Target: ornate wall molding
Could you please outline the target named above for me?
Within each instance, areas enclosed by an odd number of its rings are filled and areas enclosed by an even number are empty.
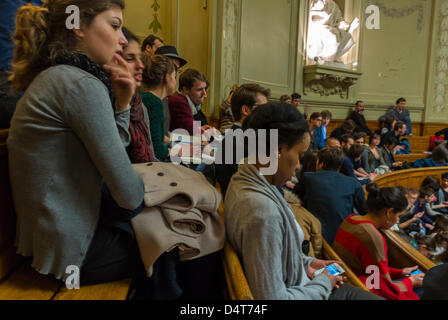
[[[362,74],[358,72],[333,68],[325,66],[318,66],[308,66],[304,67],[304,94],[309,98],[330,97],[337,100],[341,100],[350,101],[353,95],[350,89],[355,85]]]
[[[445,101],[446,93],[446,88],[448,65],[448,1],[444,0],[441,4],[441,16],[439,30],[440,37],[439,41],[439,45],[438,49],[437,54],[438,63],[434,64],[436,65],[437,78],[436,76],[436,86],[435,113],[441,113],[446,107]]]
[[[239,19],[241,14],[240,11],[240,0],[228,0],[224,1],[223,16],[222,45],[222,64],[223,68],[222,81],[222,94],[226,96],[230,91],[233,85],[238,82],[239,39]]]
[[[379,0],[367,0],[368,5],[375,5],[379,8],[381,13],[388,17],[393,18],[403,18],[411,15],[416,12],[418,13],[417,28],[420,33],[423,29],[424,23],[424,8],[425,4],[423,3],[428,0],[420,0],[420,3],[416,4],[412,6],[400,9],[398,8],[391,8],[386,6]]]
[[[158,16],[158,12],[160,8],[160,6],[158,2],[158,0],[154,0],[153,4],[151,6],[154,12],[153,16],[153,20],[150,24],[148,28],[150,30],[155,34],[157,34],[159,30],[162,30],[162,26],[159,20]]]

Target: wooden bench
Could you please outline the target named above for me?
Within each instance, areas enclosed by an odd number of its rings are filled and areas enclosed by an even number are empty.
[[[430,175],[434,176],[439,179],[441,179],[441,175],[446,172],[448,172],[448,167],[435,167],[433,168],[423,168],[404,170],[390,172],[384,175],[380,176],[376,178],[375,183],[380,187],[389,187],[402,186],[406,188],[414,188],[418,190],[420,189],[421,184],[426,177]]]
[[[125,300],[129,290],[131,279],[125,279],[120,281],[97,285],[85,286],[78,290],[68,290],[63,282],[58,280],[53,277],[40,274],[31,268],[29,259],[26,259],[16,254],[16,248],[13,246],[15,233],[15,219],[9,183],[9,179],[7,159],[6,139],[8,135],[8,130],[0,130],[0,300]]]
[[[431,154],[425,153],[411,153],[413,154],[403,155],[397,155],[394,157],[396,162],[407,162],[412,163],[418,160],[422,159],[431,158]]]
[[[242,266],[238,256],[231,244],[227,240],[222,255],[222,258],[224,270],[229,296],[231,300],[252,300],[254,299],[248,283]],[[346,270],[347,282],[355,286],[368,291],[366,287],[344,262],[341,266]],[[329,244],[323,239],[323,246],[322,250],[324,259],[329,260],[334,260],[343,262],[342,260]],[[221,218],[224,218],[223,206],[221,202],[220,211]]]

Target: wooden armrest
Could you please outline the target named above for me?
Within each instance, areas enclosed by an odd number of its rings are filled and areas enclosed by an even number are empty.
[[[418,264],[420,271],[426,272],[437,265],[433,262],[423,255],[403,239],[396,233],[392,230],[382,231],[386,238],[388,246],[388,258],[391,266],[398,268],[412,267]]]

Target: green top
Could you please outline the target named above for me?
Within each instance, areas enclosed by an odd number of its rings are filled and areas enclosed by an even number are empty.
[[[161,99],[155,95],[150,92],[146,92],[141,94],[142,99],[144,104],[147,109],[150,123],[150,132],[155,154],[158,159],[163,160],[169,156],[168,148],[164,143],[164,116],[163,103]]]

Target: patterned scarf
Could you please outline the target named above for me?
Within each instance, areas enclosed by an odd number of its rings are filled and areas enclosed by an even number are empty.
[[[75,53],[68,55],[59,55],[55,60],[54,65],[64,64],[74,66],[79,68],[89,73],[97,78],[105,85],[108,90],[109,95],[113,109],[115,105],[115,98],[112,89],[110,80],[108,74],[102,70],[100,66],[85,55],[80,53]]]
[[[141,163],[154,162],[154,154],[151,148],[151,138],[149,130],[144,120],[144,114],[143,110],[144,106],[140,96],[137,91],[133,97],[131,101],[130,130],[131,138],[131,142],[127,149],[130,158],[132,163]]]

